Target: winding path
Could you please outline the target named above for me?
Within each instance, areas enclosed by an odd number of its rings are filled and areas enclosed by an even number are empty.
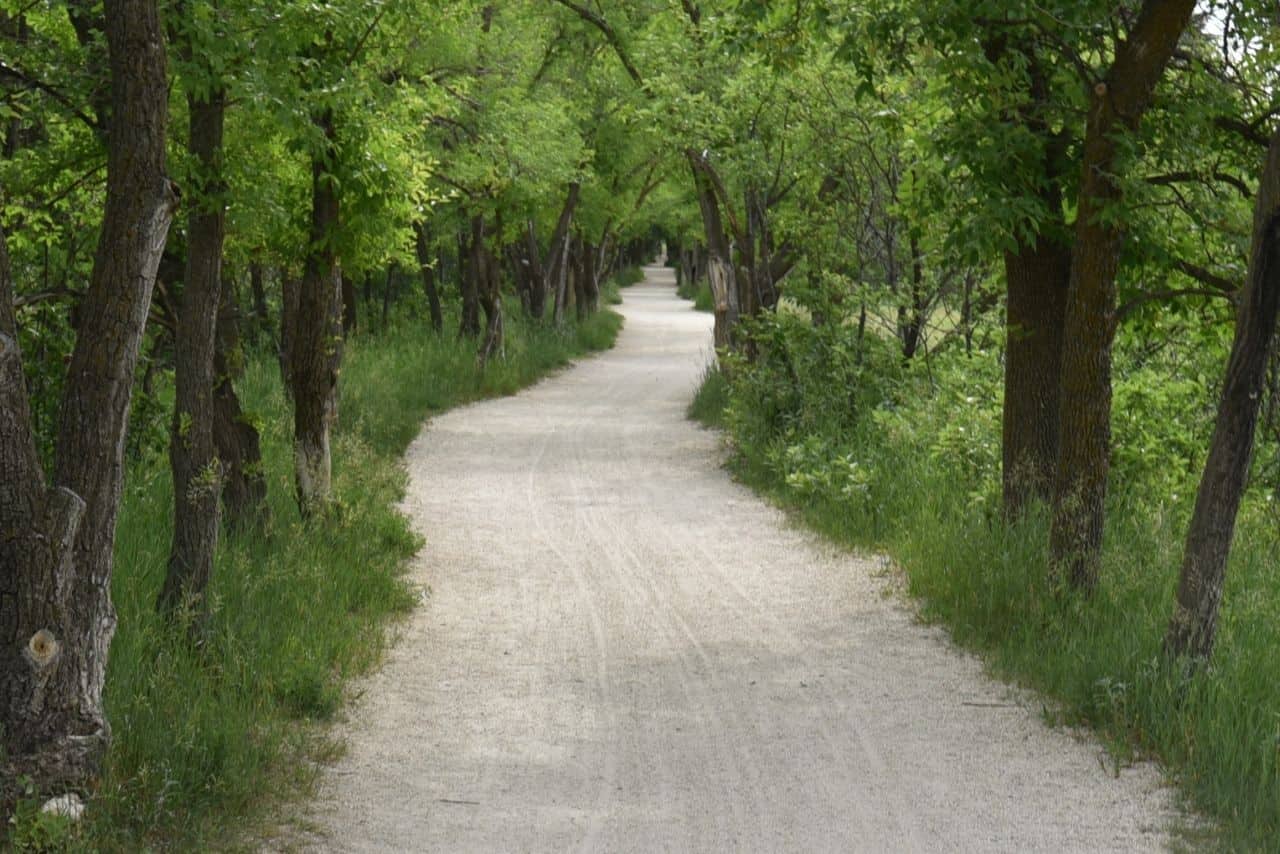
[[[616,347],[516,396],[459,409],[432,420],[407,455],[411,484],[405,508],[427,541],[413,572],[429,592],[351,716],[349,754],[328,772],[312,817],[324,830],[309,843],[317,851],[477,851],[1127,851],[1162,848],[1172,816],[1169,795],[1150,766],[1113,772],[1098,744],[1044,727],[1031,704],[984,676],[978,662],[950,646],[941,631],[917,624],[871,562],[844,555],[788,524],[783,515],[731,480],[719,465],[718,437],[686,421],[683,413],[709,355],[710,319],[676,298],[670,272],[652,267],[645,282],[625,291],[626,326]]]

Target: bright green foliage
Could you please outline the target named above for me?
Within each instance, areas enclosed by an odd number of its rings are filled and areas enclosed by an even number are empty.
[[[413,324],[419,262],[430,266],[453,319],[468,226],[478,216],[508,288],[523,254],[544,255],[571,185],[582,189],[571,233],[611,262],[621,246],[694,250],[708,237],[689,164],[705,163],[735,265],[785,261],[778,309],[747,320],[741,332],[752,345],[709,376],[692,409],[728,426],[744,473],[843,538],[889,548],[906,566],[929,611],[1009,674],[1059,696],[1070,719],[1083,719],[1179,768],[1196,802],[1226,818],[1230,843],[1262,844],[1280,834],[1275,723],[1280,697],[1262,675],[1280,672],[1273,510],[1280,472],[1275,394],[1238,537],[1215,669],[1179,694],[1155,656],[1172,573],[1208,436],[1234,309],[1229,298],[1243,279],[1260,149],[1275,116],[1277,30],[1269,2],[1207,2],[1137,132],[1119,137],[1119,199],[1101,214],[1125,229],[1119,268],[1111,513],[1105,578],[1093,603],[1057,599],[1044,574],[1042,519],[1007,528],[1000,513],[1004,252],[1072,234],[1088,103],[1137,5],[1063,0],[887,0],[875,3],[627,0],[585,4],[472,0],[181,0],[165,5],[173,41],[170,170],[188,205],[227,205],[226,272],[240,317],[250,315],[246,271],[266,268],[265,316],[242,324],[250,343],[247,406],[263,430],[276,529],[224,547],[211,600],[214,631],[198,653],[169,638],[149,610],[167,546],[167,484],[156,461],[167,436],[172,309],[181,291],[184,234],[170,236],[132,412],[132,471],[121,530],[116,591],[122,618],[108,689],[117,741],[90,840],[108,848],[193,844],[208,837],[220,811],[254,812],[267,779],[287,778],[315,731],[293,724],[334,714],[343,678],[377,660],[381,620],[410,602],[396,572],[416,543],[390,508],[403,483],[392,461],[425,413],[477,395],[510,391],[581,349],[608,345],[617,323],[607,312],[567,331],[530,327],[510,301],[506,354],[477,375],[473,348]],[[0,210],[18,287],[21,346],[42,450],[48,456],[64,367],[100,221],[103,197],[102,44],[77,37],[65,4],[0,0]],[[283,282],[299,278],[307,252],[314,161],[341,198],[342,217],[330,240],[359,295],[384,298],[391,320],[380,337],[364,319],[348,344],[335,463],[340,509],[324,532],[303,525],[289,508],[287,407],[270,357]],[[185,154],[186,96],[228,90],[223,189]],[[26,815],[20,829],[35,847],[60,831]],[[711,309],[705,280],[683,292]],[[337,130],[331,145],[316,122],[327,114]]]

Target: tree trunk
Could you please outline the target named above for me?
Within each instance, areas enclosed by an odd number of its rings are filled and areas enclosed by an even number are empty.
[[[13,309],[13,292],[5,236],[0,226],[0,530],[7,532],[0,540],[0,675],[0,745],[0,811],[17,795],[18,776],[29,775],[43,792],[82,785],[93,771],[107,735],[100,704],[89,704],[82,719],[80,700],[64,683],[78,661],[59,673],[57,658],[70,633],[64,625],[76,616],[64,590],[74,581],[73,546],[86,503],[66,488],[48,489],[38,457]],[[57,690],[50,720],[45,719],[44,696],[51,680]],[[88,737],[88,756],[75,751],[77,734]]]
[[[340,278],[341,284],[342,316],[342,331],[345,338],[349,337],[356,329],[358,325],[359,310],[357,294],[354,282],[348,275],[343,274]]]
[[[221,178],[225,92],[217,87],[205,97],[188,95],[190,122],[188,148],[203,183],[189,201],[186,275],[175,335],[175,404],[170,446],[174,501],[174,529],[166,576],[157,607],[168,616],[182,608],[198,618],[204,614],[203,599],[212,574],[220,522],[222,472],[214,441],[214,362],[216,327],[221,303],[223,246],[225,231],[224,183]]]
[[[909,304],[900,303],[898,310],[898,325],[904,359],[911,360],[919,349],[924,331],[925,298],[923,276],[923,261],[917,239],[913,234],[909,241],[909,250],[911,254],[911,282],[909,298]]]
[[[465,247],[466,262],[461,272],[460,280],[462,300],[462,311],[459,332],[459,337],[477,337],[480,333],[480,289],[484,286],[480,279],[484,276],[482,255],[484,251],[483,240],[484,227],[483,216],[478,215],[472,217],[470,226],[471,232],[470,238],[463,236],[460,240],[460,258]]]
[[[266,300],[264,268],[260,262],[254,261],[249,266],[250,285],[253,303],[255,324],[254,323],[253,336],[254,340],[260,340],[260,336],[264,335],[271,336],[271,324]]]
[[[381,317],[381,325],[384,330],[389,324],[389,318],[391,306],[394,301],[395,295],[393,291],[396,284],[394,275],[395,269],[394,263],[388,265],[385,276],[385,283],[382,306]]]
[[[597,264],[598,260],[597,248],[589,243],[583,243],[583,289],[587,314],[593,314],[599,310],[600,282]]]
[[[1050,502],[1059,447],[1062,341],[1066,294],[1070,273],[1070,251],[1043,236],[1033,245],[1021,244],[1016,251],[1005,252],[1007,304],[1002,449],[1003,506],[1006,519],[1020,519],[1032,501]]]
[[[542,263],[533,220],[528,220],[525,234],[525,247],[523,255],[528,267],[526,271],[528,294],[528,314],[535,319],[540,319],[544,316],[548,282]]]
[[[1110,449],[1111,381],[1111,349],[1115,331],[1115,283],[1122,239],[1121,224],[1109,210],[1121,201],[1121,188],[1115,177],[1121,155],[1117,134],[1135,131],[1194,8],[1194,0],[1145,0],[1129,39],[1119,44],[1114,62],[1105,79],[1091,94],[1083,153],[1083,163],[1065,315],[1060,407],[1061,443],[1055,478],[1050,553],[1052,572],[1078,590],[1093,591],[1099,577]]]
[[[122,486],[124,442],[133,378],[156,275],[177,200],[164,171],[167,95],[164,37],[155,0],[105,0],[105,27],[111,79],[105,212],[80,329],[69,366],[58,431],[53,489],[46,488],[35,453],[12,314],[12,295],[7,269],[0,273],[0,491],[0,521],[8,534],[0,539],[0,684],[0,724],[5,782],[26,775],[41,792],[86,787],[98,769],[111,732],[101,703],[108,651],[116,620],[110,594],[115,526]]]
[[[576,237],[573,242],[573,260],[575,308],[577,320],[581,322],[586,319],[588,312],[588,286],[587,282],[589,266],[587,257],[590,253],[580,237]]]
[[[301,288],[301,283],[287,272],[281,272],[281,324],[278,354],[283,386],[287,397],[292,401],[293,393],[293,371],[292,366]]]
[[[558,325],[564,323],[569,296],[568,286],[569,280],[569,241],[566,239],[560,243],[558,253],[549,264],[549,268],[554,271],[553,285],[554,299],[553,322]]]
[[[686,155],[692,169],[696,193],[707,243],[707,276],[713,299],[714,313],[714,343],[717,351],[732,347],[734,342],[734,331],[739,319],[739,297],[728,239],[723,224],[713,184],[704,171],[709,167],[697,152],[688,149]]]
[[[414,224],[416,240],[415,246],[424,292],[428,301],[432,328],[438,335],[443,329],[443,317],[440,297],[438,291],[435,272],[432,265],[430,237],[426,224],[422,221]]]
[[[336,131],[332,112],[327,110],[314,119],[326,141],[326,149],[313,157],[313,202],[309,246],[302,283],[298,293],[290,367],[294,402],[295,480],[298,505],[304,517],[325,509],[332,499],[330,433],[336,417],[338,373],[341,359],[341,276],[333,240],[339,224],[340,209],[336,183],[331,175]]]
[[[1247,284],[1238,310],[1236,330],[1211,443],[1188,532],[1174,609],[1165,640],[1165,651],[1172,656],[1187,656],[1207,662],[1212,652],[1220,601],[1238,510],[1247,483],[1258,412],[1280,305],[1280,129],[1272,137],[1255,204],[1253,237]]]
[[[486,245],[483,217],[475,217],[473,221],[472,239],[473,245],[472,257],[475,268],[478,298],[486,318],[484,336],[478,352],[478,363],[482,368],[492,356],[502,354],[504,341],[504,324],[500,288],[500,275],[495,256]]]
[[[568,246],[570,239],[570,229],[575,211],[580,198],[581,182],[573,181],[569,186],[565,200],[548,248],[547,262],[541,265],[545,276],[545,283],[541,291],[544,302],[546,293],[555,294],[554,319],[556,323],[562,322],[565,296],[564,290],[567,274],[566,266],[569,257]],[[541,318],[544,309],[540,305],[535,307],[535,317]]]
[[[263,468],[259,433],[242,411],[233,383],[242,376],[244,359],[241,347],[237,312],[224,290],[224,299],[218,318],[214,359],[214,439],[224,476],[222,496],[224,525],[231,532],[266,526],[269,519],[265,473]]]

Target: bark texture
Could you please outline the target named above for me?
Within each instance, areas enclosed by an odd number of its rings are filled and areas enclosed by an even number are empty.
[[[312,208],[309,248],[302,281],[296,296],[296,313],[290,328],[289,369],[294,405],[295,488],[298,505],[304,516],[324,510],[332,499],[330,433],[337,414],[337,388],[342,349],[342,283],[334,239],[340,216],[338,192],[331,175],[336,130],[332,113],[327,111],[314,119],[327,142],[326,150],[313,157]]]
[[[259,432],[242,410],[234,384],[242,376],[244,363],[239,330],[239,316],[224,287],[224,299],[218,318],[214,366],[215,377],[214,396],[214,438],[224,477],[222,496],[224,526],[231,532],[266,526],[271,516],[267,503],[267,487],[263,468]]]
[[[596,247],[585,241],[582,246],[581,269],[581,291],[586,314],[593,314],[598,310],[600,289],[599,254]]]
[[[133,378],[160,259],[177,199],[164,171],[167,95],[164,37],[155,0],[106,0],[104,18],[111,82],[107,151],[107,186],[104,219],[60,414],[52,488],[47,488],[36,460],[13,325],[11,285],[6,271],[0,295],[0,413],[0,481],[6,493],[0,505],[0,720],[3,725],[4,779],[27,774],[42,791],[85,787],[96,774],[111,734],[101,702],[108,650],[117,620],[110,596],[115,526],[122,484],[124,442]]]
[[[481,286],[480,280],[483,275],[483,240],[477,241],[476,234],[483,235],[483,217],[477,215],[469,222],[469,233],[460,237],[460,259],[465,259],[460,276],[460,284],[462,300],[462,310],[459,329],[459,337],[478,337],[481,331],[479,294]]]
[[[1110,450],[1111,383],[1111,350],[1116,326],[1115,286],[1123,231],[1110,209],[1121,200],[1121,189],[1115,178],[1120,162],[1119,134],[1136,130],[1193,10],[1195,0],[1145,0],[1128,39],[1120,44],[1107,77],[1091,92],[1083,154],[1083,169],[1078,200],[1071,270],[1065,313],[1060,409],[1061,445],[1055,476],[1053,517],[1050,541],[1052,571],[1075,588],[1091,592],[1099,577]]]
[[[545,278],[542,286],[535,289],[531,299],[531,312],[536,319],[543,315],[546,295],[552,293],[554,301],[554,321],[562,323],[567,296],[566,289],[571,224],[580,198],[581,183],[574,181],[570,185],[549,245],[546,263],[539,265]]]
[[[733,346],[733,331],[739,320],[740,311],[738,290],[730,249],[712,179],[708,174],[709,166],[698,152],[690,150],[685,153],[691,168],[707,245],[706,272],[713,299],[714,319],[714,343],[717,351]]]
[[[215,444],[214,355],[222,285],[222,256],[225,233],[224,186],[220,178],[226,93],[217,88],[206,97],[188,96],[190,123],[188,150],[207,181],[189,207],[186,273],[175,338],[175,406],[170,442],[170,458],[174,487],[174,530],[166,577],[157,606],[169,615],[181,608],[197,616],[203,613],[203,598],[212,574],[219,532],[223,470]]]
[[[1174,609],[1165,640],[1165,650],[1171,655],[1206,660],[1212,655],[1220,602],[1239,504],[1247,484],[1257,418],[1280,305],[1280,130],[1272,136],[1256,201],[1248,280],[1238,312],[1236,329],[1213,435],[1188,532]]]
[[[416,256],[424,291],[429,307],[432,328],[438,335],[443,329],[443,315],[435,271],[432,263],[430,237],[426,223],[418,222],[415,226],[415,240]]]
[[[1026,102],[1003,111],[1004,121],[1031,134],[1040,148],[1018,168],[1036,176],[1040,185],[1035,192],[1043,209],[1042,218],[1033,222],[1035,237],[1020,236],[1015,247],[1004,254],[1006,286],[1006,339],[1002,445],[1003,510],[1007,520],[1019,519],[1033,500],[1051,504],[1060,440],[1061,367],[1066,296],[1070,281],[1071,253],[1063,210],[1062,187],[1068,137],[1064,130],[1055,131],[1046,114],[1054,100],[1049,79],[1033,47],[1017,42],[1017,66],[1026,68]],[[962,317],[967,351],[971,346],[973,324],[972,279],[966,276]],[[999,32],[983,45],[989,59],[996,64],[1007,57],[1011,49],[1007,33]]]
[[[1070,250],[1043,236],[1033,245],[1024,244],[1005,254],[1007,303],[1004,401],[1002,416],[1002,471],[1003,503],[1006,519],[1020,518],[1032,500],[1050,503],[1059,448],[1062,339],[1066,295],[1070,272]]]
[[[491,357],[502,355],[504,343],[504,321],[500,289],[501,279],[496,258],[487,245],[485,224],[482,215],[472,219],[472,261],[478,300],[485,314],[485,325],[484,334],[478,353],[478,362],[482,368]]]

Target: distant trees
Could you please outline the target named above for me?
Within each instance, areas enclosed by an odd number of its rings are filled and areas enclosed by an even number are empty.
[[[569,26],[581,26],[612,54],[614,75],[662,128],[684,162],[683,194],[700,227],[679,233],[680,278],[701,277],[714,295],[716,347],[751,354],[752,317],[790,294],[820,325],[833,316],[881,334],[892,328],[908,360],[959,339],[969,346],[979,317],[1003,308],[1002,502],[1005,519],[1016,523],[1037,503],[1049,508],[1051,571],[1066,589],[1088,594],[1100,581],[1112,444],[1112,348],[1120,328],[1143,329],[1164,312],[1241,299],[1238,336],[1185,560],[1177,615],[1165,646],[1173,653],[1206,655],[1236,505],[1247,478],[1252,425],[1272,327],[1259,271],[1267,268],[1257,223],[1249,251],[1244,220],[1253,197],[1253,157],[1275,123],[1272,24],[1257,4],[1172,2],[1021,4],[923,3],[899,0],[870,9],[840,4],[682,3],[679,8],[638,0],[605,11],[566,0],[551,0]]]
[[[1028,4],[895,1],[877,5],[631,0],[604,8],[571,0],[508,6],[482,0],[278,3],[269,12],[195,0],[167,5],[167,28],[154,2],[110,0],[103,9],[80,2],[29,5],[0,14],[0,581],[0,709],[7,776],[28,772],[49,788],[83,784],[108,738],[100,697],[114,617],[109,596],[114,525],[127,459],[168,446],[175,487],[170,569],[157,604],[174,619],[200,615],[222,534],[263,524],[266,491],[258,433],[234,392],[247,352],[277,350],[294,413],[295,488],[301,515],[322,520],[333,500],[332,457],[345,341],[412,309],[474,341],[478,366],[503,357],[509,311],[555,325],[596,310],[602,278],[658,238],[668,240],[685,279],[702,278],[714,294],[716,344],[731,365],[775,356],[761,331],[780,306],[798,313],[821,346],[850,349],[828,354],[855,378],[867,336],[888,336],[901,363],[925,365],[942,349],[987,337],[1003,344],[1002,507],[1011,523],[1049,504],[1053,565],[1068,587],[1087,592],[1099,584],[1111,443],[1111,351],[1117,331],[1145,324],[1159,307],[1241,299],[1237,334],[1166,644],[1172,654],[1209,655],[1231,530],[1247,477],[1258,400],[1274,323],[1274,149],[1255,193],[1256,153],[1275,126],[1273,64],[1237,60],[1272,31],[1262,10],[1234,3],[1218,47],[1189,0]],[[166,162],[183,192],[186,225],[165,242],[177,205]],[[163,410],[171,374],[174,410]]]

